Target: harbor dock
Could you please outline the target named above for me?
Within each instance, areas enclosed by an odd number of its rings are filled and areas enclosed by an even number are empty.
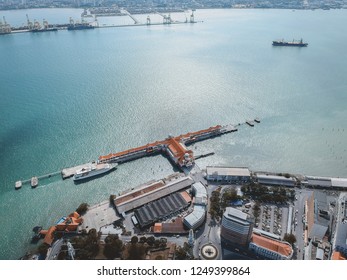
[[[170,15],[171,14],[166,15],[157,13],[163,17],[163,22],[152,22],[148,14],[147,18],[145,22],[141,22],[134,17],[131,13],[123,9],[120,14],[110,15],[115,16],[124,15],[128,16],[135,22],[132,24],[124,24],[120,25],[114,24],[104,24],[100,25],[97,19],[97,15],[82,15],[81,22],[75,21],[70,17],[69,23],[55,24],[49,24],[45,19],[42,25],[36,20],[32,21],[31,22],[27,14],[27,25],[18,27],[14,27],[7,23],[4,17],[4,24],[0,23],[0,35],[11,34],[15,34],[27,32],[34,33],[38,33],[54,31],[63,30],[85,30],[99,28],[109,28],[144,26],[149,26],[153,25],[156,26],[160,25],[189,24],[193,24],[198,22],[194,18],[194,14],[193,10],[189,20],[181,21],[173,20]],[[90,22],[85,21],[83,17],[90,17],[94,19],[94,21]]]
[[[109,155],[100,156],[98,161],[102,163],[114,162],[119,163],[125,162],[156,153],[163,153],[167,155],[174,164],[182,170],[190,169],[194,163],[194,158],[193,151],[188,149],[186,145],[192,144],[196,142],[215,137],[228,133],[237,131],[236,127],[232,125],[221,126],[221,124],[207,129],[185,134],[174,137],[170,136],[164,140],[154,142],[140,147],[134,148],[121,152],[107,154]]]
[[[48,178],[54,175],[61,174],[62,179],[66,179],[75,175],[77,171],[88,168],[93,164],[116,163],[118,164],[157,154],[163,154],[167,156],[173,164],[183,171],[188,174],[193,167],[196,159],[212,155],[215,153],[211,152],[195,157],[192,150],[188,149],[187,146],[203,140],[209,139],[220,136],[227,133],[236,132],[241,124],[235,125],[228,124],[230,125],[217,125],[206,129],[188,133],[177,136],[168,136],[166,139],[147,144],[142,146],[115,153],[111,153],[107,155],[99,156],[98,160],[91,162],[79,165],[73,167],[65,168],[60,171],[38,177],[34,177],[30,180],[22,181],[17,181],[14,188],[19,189],[19,182],[23,183],[30,182],[33,188],[38,185],[39,179],[44,178]],[[261,121],[258,118],[257,123]],[[254,126],[254,122],[252,121],[252,126]],[[250,125],[249,121],[245,122]]]

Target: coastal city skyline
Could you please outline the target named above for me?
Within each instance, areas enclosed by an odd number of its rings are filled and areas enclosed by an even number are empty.
[[[101,0],[20,0],[2,0],[0,3],[0,9],[17,9],[40,8],[76,8],[111,7],[116,8],[116,7],[128,9],[133,13],[148,12],[152,10],[163,11],[182,11],[188,9],[200,9],[223,8],[258,8],[311,9],[336,9],[347,8],[347,0],[336,0],[332,1],[328,0],[323,1],[311,0],[295,1],[297,0],[287,1],[278,1],[270,0],[266,1],[246,0],[202,0],[198,1],[184,0],[176,1],[158,0],[142,1],[140,2],[136,0],[129,1],[119,0],[109,0],[107,1]]]
[[[313,6],[315,2],[307,3],[304,9],[286,1],[287,9],[212,9],[232,4],[243,8],[256,7],[254,3],[204,2],[189,6],[190,2],[116,2],[112,9],[97,6],[99,2],[82,8],[70,8],[71,3],[65,2],[65,8],[46,8],[47,2],[32,2],[38,9],[20,10],[22,3],[3,1],[0,5],[17,5],[15,10],[1,10],[0,41],[0,58],[6,66],[0,70],[1,86],[0,119],[3,125],[0,131],[0,157],[6,166],[1,172],[0,193],[0,206],[5,222],[0,233],[0,259],[15,259],[56,260],[60,259],[143,260],[342,260],[347,258],[347,169],[345,139],[347,131],[345,124],[345,59],[343,55],[345,38],[340,36],[346,29],[343,23],[346,13],[343,2],[331,2],[327,5]],[[331,46],[326,38],[338,42]],[[16,204],[20,212],[11,211]],[[248,273],[242,269],[236,273]]]

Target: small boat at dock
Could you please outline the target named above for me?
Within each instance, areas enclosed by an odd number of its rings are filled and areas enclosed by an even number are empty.
[[[38,186],[38,177],[35,176],[31,178],[31,187],[34,188]]]
[[[247,123],[245,124],[247,124],[252,127],[254,126],[254,122],[249,120],[245,122]]]
[[[15,184],[15,189],[17,190],[21,188],[22,186],[22,181],[16,181]]]

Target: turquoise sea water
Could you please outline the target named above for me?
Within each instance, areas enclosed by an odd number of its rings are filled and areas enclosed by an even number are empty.
[[[198,166],[214,165],[247,166],[252,170],[264,170],[314,175],[347,177],[347,124],[347,53],[347,10],[311,11],[271,10],[198,10],[195,17],[200,23],[165,26],[110,28],[74,32],[62,31],[38,34],[19,34],[0,37],[0,220],[0,259],[17,259],[30,249],[31,229],[38,224],[46,228],[62,216],[70,213],[82,202],[97,203],[120,191],[150,180],[162,177],[173,172],[173,166],[163,157],[159,156],[142,159],[119,166],[118,170],[99,179],[75,186],[71,180],[62,181],[59,176],[43,180],[35,190],[26,185],[19,191],[14,190],[14,181],[53,172],[96,159],[100,155],[120,151],[165,138],[168,134],[177,135],[219,124],[235,124],[258,116],[262,122],[253,128],[242,126],[238,132],[196,144],[195,153],[214,151],[215,155],[198,161]],[[25,22],[26,12],[33,19],[45,18],[52,23],[67,23],[69,16],[77,17],[81,11],[72,9],[54,10],[0,11],[10,24],[18,26]],[[289,40],[302,38],[310,44],[307,48],[271,47],[271,41],[283,38]],[[132,23],[128,17],[99,19],[107,24]],[[139,19],[145,21],[147,15],[139,15]],[[182,13],[176,17],[182,21]]]

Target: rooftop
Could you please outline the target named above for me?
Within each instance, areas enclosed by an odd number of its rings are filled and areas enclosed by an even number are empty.
[[[119,197],[115,200],[115,204],[119,213],[127,212],[131,210],[135,209],[149,202],[157,200],[170,194],[181,190],[190,186],[194,182],[190,176],[176,178],[170,181],[166,181],[166,184],[161,180],[155,183],[136,189],[131,192],[126,194]],[[126,197],[126,199],[123,198]]]
[[[340,223],[338,226],[338,229],[336,233],[336,246],[343,247],[341,248],[347,249],[347,224]]]
[[[257,179],[262,179],[273,180],[282,181],[291,182],[295,182],[295,180],[291,177],[287,178],[283,176],[273,175],[261,174],[257,174]]]
[[[331,178],[331,183],[333,187],[340,187],[347,188],[347,179],[345,178]]]
[[[252,242],[259,246],[284,256],[289,257],[292,255],[293,251],[292,247],[287,243],[271,239],[260,235],[254,234],[252,236],[251,242]]]
[[[241,221],[245,221],[248,220],[249,216],[249,215],[237,209],[231,207],[227,207],[223,215],[224,216],[228,219],[231,220],[229,219],[235,218]]]
[[[185,222],[192,226],[196,224],[202,219],[204,218],[206,211],[206,207],[201,205],[194,205],[193,211],[184,218]]]
[[[250,172],[248,168],[244,167],[223,167],[211,166],[207,166],[207,174],[210,175],[229,176],[250,176]]]
[[[188,232],[184,229],[183,223],[183,219],[179,217],[177,218],[176,218],[174,222],[170,223],[155,223],[153,230],[154,233],[173,233],[177,234],[184,233]]]
[[[332,255],[331,260],[346,260],[346,259],[340,252],[336,251],[334,251]]]

